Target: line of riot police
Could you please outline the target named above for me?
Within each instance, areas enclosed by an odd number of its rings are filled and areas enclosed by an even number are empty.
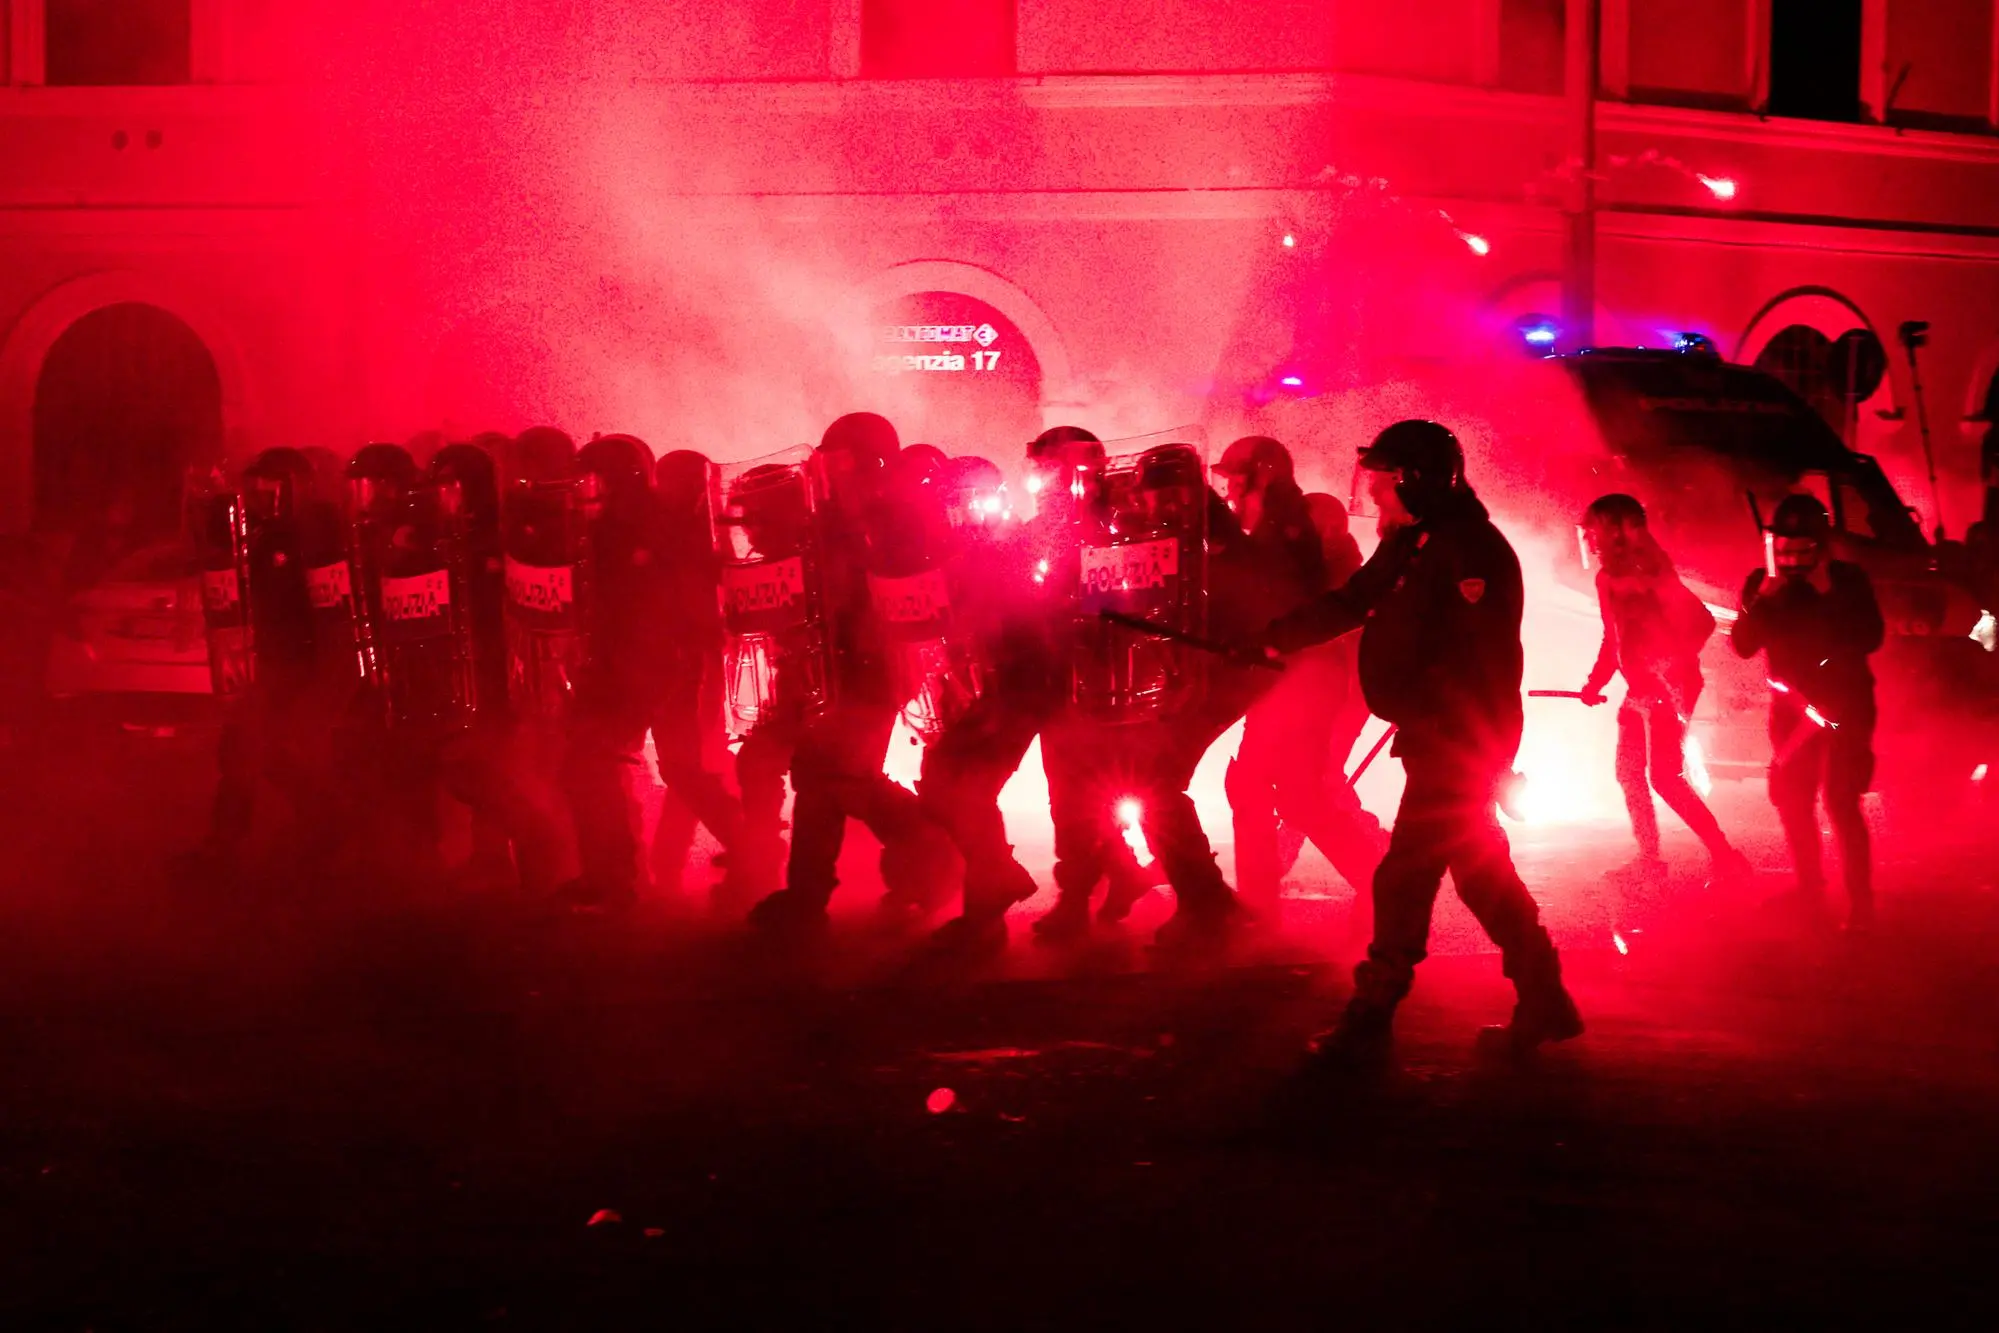
[[[283,851],[300,869],[406,878],[438,874],[441,794],[470,810],[469,878],[596,910],[629,904],[648,880],[677,882],[700,823],[723,848],[719,900],[775,935],[814,930],[825,921],[848,819],[862,820],[882,843],[883,909],[907,920],[929,916],[963,890],[963,911],[937,934],[939,947],[983,951],[1005,942],[1005,909],[1036,891],[1009,842],[998,795],[1038,737],[1048,780],[1059,900],[1035,934],[1056,943],[1087,934],[1099,885],[1109,885],[1096,917],[1115,923],[1164,875],[1179,907],[1162,940],[1173,947],[1218,944],[1243,916],[1186,794],[1196,764],[1219,735],[1258,704],[1230,789],[1260,916],[1275,908],[1278,816],[1312,837],[1363,887],[1383,840],[1345,788],[1332,666],[1286,689],[1276,673],[1103,619],[1111,611],[1193,639],[1240,640],[1326,586],[1320,534],[1276,441],[1247,441],[1222,461],[1230,500],[1214,492],[1196,446],[1160,443],[1114,457],[1085,429],[1057,427],[1028,444],[1024,461],[1034,513],[1016,520],[996,463],[902,445],[885,419],[861,412],[835,421],[818,446],[720,468],[684,450],[659,459],[632,436],[601,436],[581,448],[552,428],[447,445],[422,462],[401,446],[371,443],[346,462],[307,450],[268,449],[234,481],[207,477],[191,498],[216,692],[229,696],[213,825],[190,865],[227,874],[246,856],[262,795],[281,794],[293,820]],[[882,771],[898,718],[925,744],[922,778],[911,792]],[[648,734],[668,795],[648,856],[638,803]],[[1157,867],[1141,866],[1123,824],[1140,827]],[[782,823],[787,778],[793,797],[789,840]],[[737,748],[732,793],[723,736]]]

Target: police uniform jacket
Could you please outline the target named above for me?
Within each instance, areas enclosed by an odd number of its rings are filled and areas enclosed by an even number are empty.
[[[1521,627],[1524,597],[1519,558],[1470,489],[1458,489],[1419,522],[1391,534],[1343,587],[1327,593],[1271,624],[1265,640],[1281,651],[1295,651],[1360,628],[1359,670],[1363,694],[1371,711],[1400,728],[1395,752],[1466,751],[1483,765],[1509,765],[1518,749],[1523,724]]]

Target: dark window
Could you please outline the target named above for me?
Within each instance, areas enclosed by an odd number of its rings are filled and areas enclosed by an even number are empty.
[[[109,526],[139,541],[171,536],[178,528],[182,476],[190,465],[215,463],[222,455],[221,391],[215,363],[197,335],[174,316],[151,305],[127,303],[102,308],[77,320],[52,344],[39,374],[33,406],[35,517],[38,528],[87,534]]]
[[[1556,95],[1563,91],[1565,64],[1565,0],[1502,0],[1500,15],[1500,86],[1512,91]]]
[[[1860,95],[1862,0],[1773,0],[1771,27],[1769,114],[1830,121],[1857,122],[1863,117]]]
[[[45,83],[54,86],[179,85],[190,81],[190,0],[46,0],[45,21],[46,43]]]
[[[1015,0],[863,0],[860,71],[865,78],[937,78],[1011,75],[1016,69]]]
[[[1755,367],[1776,377],[1819,412],[1829,426],[1849,440],[1855,432],[1857,408],[1878,390],[1886,370],[1886,357],[1878,339],[1867,329],[1853,329],[1834,341],[1810,326],[1792,325],[1779,331],[1756,358]]]

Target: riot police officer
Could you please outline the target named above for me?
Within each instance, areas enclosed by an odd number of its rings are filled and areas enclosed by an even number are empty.
[[[1742,612],[1730,636],[1733,650],[1744,659],[1766,651],[1772,699],[1769,729],[1773,750],[1768,789],[1788,841],[1802,905],[1819,907],[1824,883],[1817,806],[1822,798],[1840,853],[1852,928],[1865,929],[1873,922],[1870,838],[1861,800],[1873,780],[1872,738],[1876,720],[1875,684],[1868,658],[1884,643],[1885,625],[1868,576],[1859,566],[1830,558],[1831,521],[1825,508],[1815,497],[1795,493],[1781,501],[1772,518],[1768,549],[1775,576],[1762,569],[1751,572],[1742,591]]]
[[[1278,820],[1310,838],[1357,892],[1366,892],[1386,843],[1377,825],[1335,800],[1336,789],[1346,788],[1343,769],[1334,778],[1333,736],[1347,703],[1348,654],[1344,646],[1330,643],[1294,656],[1283,678],[1249,708],[1239,753],[1228,769],[1226,783],[1235,835],[1237,889],[1256,911],[1275,914],[1284,867],[1278,841]],[[1305,498],[1294,482],[1291,456],[1281,443],[1267,437],[1247,437],[1232,444],[1215,469],[1228,483],[1227,498],[1261,564],[1260,592],[1273,603],[1271,618],[1289,612],[1326,588],[1326,548]]]
[[[1415,966],[1425,957],[1434,898],[1448,870],[1456,891],[1501,950],[1504,970],[1519,995],[1511,1023],[1480,1041],[1516,1053],[1579,1035],[1584,1026],[1561,980],[1559,956],[1514,865],[1494,808],[1499,784],[1509,775],[1522,733],[1522,580],[1518,558],[1466,481],[1457,437],[1436,422],[1412,420],[1390,426],[1362,451],[1359,461],[1383,527],[1381,546],[1352,580],[1269,626],[1264,642],[1288,652],[1361,628],[1360,673],[1371,711],[1399,727],[1396,747],[1408,779],[1386,851],[1373,882],[1374,937],[1339,1025],[1321,1041],[1322,1054],[1340,1060],[1386,1055],[1394,1010],[1412,985]]]
[[[713,757],[722,754],[722,626],[718,609],[719,570],[711,514],[712,462],[698,452],[676,449],[660,457],[654,472],[655,513],[651,556],[659,583],[659,600],[652,612],[659,630],[652,637],[655,678],[650,686],[648,715],[664,797],[651,848],[651,870],[657,886],[677,885],[682,879],[696,824],[706,827],[729,859],[728,892],[743,880],[739,854],[744,816],[740,802],[728,789]]]
[[[762,900],[751,913],[754,926],[780,932],[821,926],[837,879],[837,864],[850,816],[864,822],[883,844],[881,865],[886,907],[919,912],[951,890],[955,857],[943,835],[924,815],[917,796],[889,779],[882,770],[901,700],[894,699],[868,583],[870,527],[880,521],[888,465],[901,448],[892,424],[875,413],[851,413],[829,425],[815,456],[826,499],[816,521],[833,650],[834,687],[831,704],[803,722],[791,754],[792,834],[784,889]]]
[[[1710,855],[1716,879],[1742,879],[1749,873],[1745,859],[1729,844],[1716,819],[1684,774],[1687,727],[1704,684],[1698,654],[1715,628],[1714,618],[1700,599],[1682,584],[1669,558],[1650,532],[1643,506],[1632,495],[1610,494],[1591,502],[1584,515],[1583,537],[1598,563],[1595,581],[1604,628],[1598,657],[1581,691],[1583,703],[1595,707],[1613,675],[1623,675],[1627,690],[1617,715],[1618,736],[1616,768],[1641,854],[1631,869],[1646,877],[1662,873],[1659,831],[1653,801],[1655,793],[1699,838]]]
[[[665,631],[658,565],[652,547],[657,534],[652,489],[653,460],[649,447],[630,435],[606,435],[589,442],[578,454],[577,469],[595,482],[587,501],[590,595],[586,612],[588,649],[576,682],[563,782],[576,832],[582,876],[563,893],[574,906],[620,907],[635,901],[641,877],[640,794],[648,705],[663,664],[658,637]]]
[[[314,762],[314,735],[332,723],[312,717],[316,623],[308,587],[307,534],[321,500],[315,468],[300,450],[282,447],[264,450],[242,471],[240,491],[220,499],[238,515],[227,549],[233,566],[227,572],[243,615],[249,671],[229,709],[218,742],[218,780],[209,835],[201,851],[183,866],[234,873],[254,825],[258,791],[268,784],[285,795],[299,827],[300,863],[318,866],[310,849],[325,846],[333,813],[328,784],[330,769]]]

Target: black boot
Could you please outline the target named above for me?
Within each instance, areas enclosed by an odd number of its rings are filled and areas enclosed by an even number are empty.
[[[1544,931],[1536,928],[1537,938],[1507,961],[1506,972],[1515,982],[1517,1001],[1510,1023],[1486,1028],[1479,1034],[1478,1049],[1485,1054],[1513,1058],[1530,1055],[1543,1044],[1570,1040],[1583,1034],[1586,1028],[1573,1000],[1562,983],[1559,957]]]
[[[1362,1069],[1382,1067],[1392,1054],[1392,1021],[1397,1006],[1408,989],[1408,978],[1398,975],[1396,971],[1370,959],[1362,961],[1354,968],[1354,991],[1334,1028],[1313,1037],[1311,1048],[1315,1065],[1330,1069]]]
[[[1065,892],[1059,896],[1056,905],[1032,924],[1034,939],[1041,944],[1060,944],[1072,942],[1088,935],[1090,930],[1090,903],[1087,893]]]

